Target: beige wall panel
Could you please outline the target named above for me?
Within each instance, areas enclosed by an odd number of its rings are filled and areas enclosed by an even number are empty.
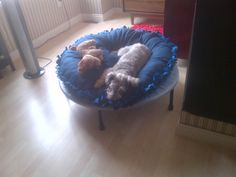
[[[103,14],[113,8],[117,8],[122,7],[122,0],[63,0],[63,3],[61,7],[59,7],[56,0],[19,0],[20,5],[27,25],[30,36],[32,40],[36,39],[48,32],[56,28],[66,22],[70,19],[76,17],[82,13],[87,14]],[[3,10],[0,6],[0,30],[3,36],[10,51],[12,51],[16,48],[8,25],[4,16]]]
[[[101,0],[81,0],[81,7],[80,5],[82,13],[87,14],[102,14],[102,7]]]
[[[116,8],[122,8],[122,0],[113,0],[113,7]]]
[[[102,6],[102,12],[103,14],[107,12],[108,11],[113,8],[113,1],[111,0],[101,0]]]

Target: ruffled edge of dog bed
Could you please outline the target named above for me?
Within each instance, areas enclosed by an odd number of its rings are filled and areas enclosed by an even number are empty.
[[[158,34],[163,41],[166,42],[172,46],[171,49],[172,54],[170,58],[168,58],[168,61],[165,67],[163,67],[162,72],[158,71],[154,73],[152,78],[150,82],[142,85],[139,87],[135,89],[135,94],[130,95],[128,99],[123,99],[115,101],[109,100],[106,98],[106,94],[104,89],[100,90],[92,89],[88,91],[84,90],[79,90],[70,82],[63,75],[60,71],[60,60],[65,52],[69,50],[67,46],[64,51],[59,55],[57,56],[58,58],[57,62],[56,71],[58,77],[63,83],[66,88],[72,95],[76,95],[76,96],[81,102],[85,102],[87,104],[92,104],[95,106],[103,108],[115,108],[113,109],[125,108],[133,105],[139,101],[140,101],[152,93],[157,90],[159,84],[165,80],[172,70],[176,63],[176,59],[177,47],[176,45],[169,41],[169,39],[164,37],[161,33],[157,32],[150,32],[148,33],[153,33]],[[90,34],[85,36],[84,36],[76,40],[74,43],[82,42],[89,39],[93,39],[93,36],[97,35],[95,34]],[[97,34],[101,34],[106,32],[110,32],[114,30],[113,27],[112,29],[97,33]],[[147,32],[143,29],[138,29],[134,31]],[[124,26],[123,28],[130,29],[131,30],[135,30]],[[122,28],[118,28],[118,29],[122,29]]]
[[[115,109],[123,108],[126,107],[131,106],[140,101],[157,90],[158,89],[158,85],[165,80],[172,70],[175,65],[176,61],[176,56],[177,48],[178,47],[174,46],[172,48],[172,55],[171,59],[169,59],[167,64],[166,67],[164,67],[161,73],[159,72],[154,73],[154,74],[150,83],[148,83],[136,89],[135,88],[135,93],[131,95],[129,95],[129,99],[123,99],[116,101],[109,100],[106,98],[106,94],[103,94],[98,97],[94,100],[94,104],[99,107],[105,108],[106,107],[112,107]]]

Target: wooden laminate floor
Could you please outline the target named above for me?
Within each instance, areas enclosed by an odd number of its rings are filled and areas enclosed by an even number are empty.
[[[0,80],[0,177],[7,177],[234,177],[236,173],[236,153],[229,150],[176,136],[175,129],[180,113],[184,88],[186,70],[184,66],[179,67],[180,73],[180,80],[175,90],[174,109],[171,113],[167,109],[169,97],[165,96],[155,102],[136,109],[121,111],[104,112],[104,119],[106,126],[106,131],[99,131],[97,125],[97,112],[77,105],[67,100],[60,90],[55,70],[56,62],[56,56],[69,44],[77,38],[85,34],[98,32],[113,27],[119,27],[125,24],[130,25],[130,17],[121,16],[99,24],[91,23],[81,23],[51,40],[37,50],[38,56],[53,58],[53,62],[47,66],[45,75],[36,80],[27,80],[22,77],[24,70],[19,60],[15,60],[17,71],[11,72],[9,68],[4,71],[4,78]],[[46,62],[40,61],[41,66]]]

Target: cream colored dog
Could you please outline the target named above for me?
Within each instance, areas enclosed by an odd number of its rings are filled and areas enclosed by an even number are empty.
[[[138,43],[122,48],[118,51],[118,56],[120,56],[119,60],[112,68],[108,68],[96,82],[94,86],[95,88],[99,88],[106,84],[107,90],[106,88],[107,98],[113,100],[117,100],[121,98],[128,89],[131,86],[136,88],[139,84],[140,80],[136,77],[138,73],[143,66],[149,58],[150,52],[149,50],[145,45]]]

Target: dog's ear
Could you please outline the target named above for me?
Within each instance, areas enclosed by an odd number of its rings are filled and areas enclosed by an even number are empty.
[[[101,66],[101,62],[98,58],[97,60],[94,60],[94,63],[96,64],[94,64],[96,68],[99,68]]]
[[[83,73],[85,68],[85,64],[86,66],[85,61],[86,60],[81,60],[78,64],[78,71],[81,73]]]
[[[115,78],[115,73],[113,72],[111,72],[107,74],[106,78],[105,83],[108,84],[112,81],[111,80]]]

